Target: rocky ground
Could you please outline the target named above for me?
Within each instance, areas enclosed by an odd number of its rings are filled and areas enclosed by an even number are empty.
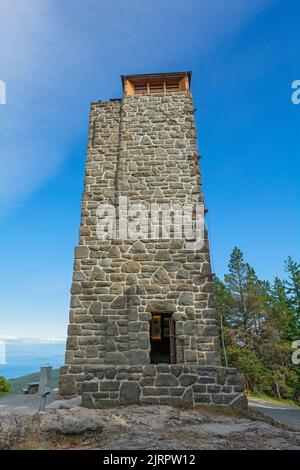
[[[123,407],[92,410],[76,407],[68,409],[55,409],[55,404],[52,404],[52,410],[37,413],[32,416],[19,415],[9,412],[0,414],[0,449],[37,449],[70,448],[85,449],[89,448],[119,450],[130,449],[162,450],[229,449],[300,449],[300,433],[268,421],[266,418],[251,415],[247,417],[238,415],[229,410],[225,411],[206,408],[190,409],[175,408],[167,406],[138,406],[134,405]]]

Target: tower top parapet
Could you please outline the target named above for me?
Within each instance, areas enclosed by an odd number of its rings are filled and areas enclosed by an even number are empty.
[[[177,72],[159,73],[145,74],[123,75],[121,76],[124,94],[124,96],[129,96],[137,94],[166,94],[180,92],[185,92],[190,90],[191,77],[192,73],[189,71],[185,72]]]

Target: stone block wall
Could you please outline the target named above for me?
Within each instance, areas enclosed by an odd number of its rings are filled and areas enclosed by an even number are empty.
[[[243,393],[244,389],[244,380],[242,375],[237,373],[235,369],[213,366],[183,365],[171,365],[165,364],[157,365],[152,364],[143,366],[98,366],[90,369],[83,384],[82,405],[91,408],[96,408],[109,405],[132,404],[149,404],[183,406],[219,405],[224,406],[234,406],[239,409],[246,407],[247,403]]]

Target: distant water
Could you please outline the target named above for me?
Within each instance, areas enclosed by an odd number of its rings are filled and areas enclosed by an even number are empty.
[[[64,364],[65,343],[41,343],[19,342],[6,342],[6,364],[0,364],[0,376],[3,376],[8,379],[18,377],[39,371],[41,366],[48,365],[52,366],[54,369],[59,367]]]

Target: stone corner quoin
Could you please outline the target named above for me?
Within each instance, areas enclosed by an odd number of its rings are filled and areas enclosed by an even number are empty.
[[[219,347],[219,331],[213,301],[213,287],[208,239],[206,229],[204,242],[198,250],[188,250],[184,239],[142,238],[138,240],[129,238],[101,239],[97,234],[97,210],[100,204],[109,204],[118,210],[120,197],[126,197],[129,205],[142,203],[148,209],[152,203],[203,203],[192,94],[188,90],[171,93],[135,94],[107,102],[93,102],[91,106],[84,188],[82,203],[79,241],[75,254],[65,365],[60,370],[60,393],[67,396],[81,394],[83,406],[98,407],[104,404],[132,403],[240,405],[243,400],[243,377],[234,370],[221,367]],[[171,319],[174,325],[174,349],[171,363],[152,364],[151,324],[154,314]]]

